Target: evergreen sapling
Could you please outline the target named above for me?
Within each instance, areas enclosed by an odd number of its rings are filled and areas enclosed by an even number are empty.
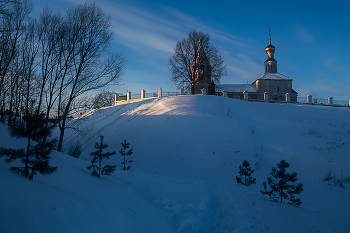
[[[94,157],[93,158],[91,162],[91,165],[86,169],[90,170],[93,169],[91,173],[93,175],[99,177],[101,177],[101,173],[103,175],[108,175],[108,176],[116,170],[116,165],[112,166],[113,165],[106,165],[102,168],[102,160],[106,158],[107,159],[109,159],[111,155],[113,155],[117,153],[115,152],[110,152],[102,153],[103,149],[107,148],[109,144],[104,144],[103,142],[104,136],[100,136],[100,143],[96,142],[95,145],[96,151],[90,153],[90,155]],[[95,164],[98,163],[98,165]]]
[[[133,152],[133,150],[131,149],[126,152],[126,149],[128,149],[130,145],[130,143],[126,143],[126,141],[125,139],[123,144],[122,142],[121,144],[123,148],[118,152],[124,157],[124,161],[120,164],[122,164],[125,166],[121,169],[123,170],[126,171],[124,170],[128,170],[132,167],[129,165],[126,168],[126,164],[128,163],[130,164],[131,162],[132,164],[133,160],[126,160],[126,156],[130,156]]]
[[[17,149],[5,148],[0,148],[0,157],[6,156],[8,158],[3,161],[6,163],[10,163],[19,160],[24,166],[14,166],[10,168],[13,170],[27,178],[33,180],[34,176],[39,173],[43,175],[49,175],[56,171],[57,167],[53,167],[49,165],[49,161],[51,152],[54,148],[56,139],[48,141],[44,138],[51,136],[52,126],[47,127],[45,124],[45,119],[40,115],[31,115],[27,114],[19,124],[15,125],[10,128],[10,133],[12,137],[23,138],[27,138],[27,144],[26,148]]]
[[[239,176],[236,175],[236,177],[237,183],[248,186],[256,183],[256,178],[252,178],[252,174],[254,173],[254,170],[251,169],[250,164],[247,160],[245,160],[241,163],[243,164],[239,166]],[[243,182],[242,178],[243,176],[244,180]]]
[[[303,184],[301,183],[295,185],[294,183],[297,181],[297,173],[293,172],[292,174],[287,173],[286,170],[291,165],[284,160],[281,160],[279,164],[277,164],[278,170],[274,166],[271,173],[272,177],[268,177],[268,184],[272,190],[267,190],[267,185],[265,181],[263,184],[264,190],[259,190],[263,195],[267,194],[270,198],[270,200],[277,202],[280,200],[281,204],[284,199],[288,200],[288,204],[298,207],[302,204],[300,198],[295,198],[295,195],[299,195],[303,189]]]

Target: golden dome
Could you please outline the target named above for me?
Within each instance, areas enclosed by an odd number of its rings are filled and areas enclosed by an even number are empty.
[[[272,44],[271,46],[271,39],[269,36],[269,44],[265,49],[266,52],[273,52],[274,53],[275,52],[275,48]]]

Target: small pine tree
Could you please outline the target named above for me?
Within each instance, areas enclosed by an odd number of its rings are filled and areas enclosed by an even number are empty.
[[[91,162],[91,165],[86,169],[90,170],[93,169],[91,173],[93,175],[99,177],[101,177],[101,173],[103,175],[111,175],[116,169],[116,165],[112,166],[113,165],[106,165],[102,168],[102,160],[105,158],[109,159],[110,156],[116,154],[116,151],[112,152],[102,153],[102,150],[108,147],[108,144],[104,144],[103,142],[104,136],[100,136],[101,141],[99,142],[101,143],[96,142],[95,145],[96,151],[90,153],[90,155],[94,157],[93,158]],[[96,164],[98,161],[98,167]]]
[[[301,183],[294,185],[297,180],[297,173],[293,172],[292,174],[287,173],[286,170],[291,165],[284,160],[281,160],[279,164],[277,164],[278,170],[274,166],[271,173],[272,177],[268,177],[268,184],[272,190],[268,191],[267,186],[266,182],[263,183],[264,190],[259,191],[264,195],[266,194],[270,196],[270,200],[276,202],[280,201],[282,204],[283,199],[287,199],[289,204],[298,207],[302,204],[300,198],[295,198],[295,195],[299,195],[303,189],[303,184]]]
[[[131,148],[130,150],[126,152],[126,149],[129,148],[130,144],[131,143],[126,143],[126,141],[125,139],[123,144],[122,142],[121,144],[123,148],[118,152],[124,157],[124,162],[120,163],[124,165],[123,169],[121,170],[128,170],[132,167],[129,165],[126,168],[126,164],[128,163],[130,164],[131,162],[132,164],[133,160],[126,160],[126,156],[132,155],[133,151]]]
[[[10,133],[12,137],[23,138],[27,138],[27,147],[20,149],[12,149],[0,148],[0,157],[7,156],[5,157],[9,157],[3,161],[6,163],[10,163],[19,160],[23,165],[22,167],[14,166],[10,169],[32,180],[37,173],[44,175],[49,175],[56,171],[57,167],[49,166],[49,162],[51,151],[54,149],[56,140],[55,139],[48,141],[45,138],[49,137],[53,128],[45,126],[45,119],[40,115],[27,115],[19,124],[15,125],[10,128]],[[33,147],[33,141],[35,144]]]
[[[254,172],[254,170],[251,170],[250,163],[246,160],[245,160],[241,163],[243,164],[239,166],[239,176],[236,175],[237,184],[238,183],[248,186],[256,183],[256,178],[253,178],[251,177]],[[244,181],[243,183],[242,178],[244,175]]]

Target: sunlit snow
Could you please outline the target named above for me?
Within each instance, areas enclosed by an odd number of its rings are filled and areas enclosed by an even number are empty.
[[[107,108],[89,113],[79,120],[73,120],[84,132],[79,135],[73,130],[66,131],[63,149],[68,153],[69,146],[80,143],[83,149],[82,155],[77,159],[64,153],[52,152],[51,165],[58,166],[58,171],[50,176],[35,176],[33,182],[9,170],[11,164],[0,163],[0,232],[176,232],[306,232],[349,232],[350,206],[350,183],[344,183],[344,188],[322,181],[328,172],[334,172],[338,178],[350,177],[350,108],[342,108],[281,103],[248,102],[221,97],[196,95],[169,97]],[[287,172],[297,172],[299,181],[304,184],[304,190],[299,196],[303,203],[298,209],[289,205],[271,202],[258,191],[263,188],[262,184],[268,177],[272,167],[283,159],[292,164]],[[102,134],[109,150],[118,152],[105,163],[117,165],[118,169],[109,177],[96,178],[85,168],[91,164],[90,153]],[[235,177],[238,173],[238,168],[244,159],[248,160],[255,170],[256,184],[249,187],[237,184]],[[122,157],[118,153],[125,138],[134,152],[129,158],[134,160],[129,171],[122,171]],[[0,124],[1,147],[25,147],[25,140],[11,139],[4,124]]]

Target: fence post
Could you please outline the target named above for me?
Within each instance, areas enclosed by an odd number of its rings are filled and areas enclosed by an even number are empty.
[[[118,97],[116,93],[115,96],[114,106],[118,105],[117,104]]]
[[[286,102],[290,102],[290,93],[286,93],[285,95],[286,99]]]
[[[162,88],[159,87],[158,90],[158,98],[161,98],[162,96]]]
[[[143,101],[144,100],[146,91],[143,89],[141,91],[141,101]]]
[[[131,99],[131,92],[127,91],[126,95],[127,93],[127,101],[128,103]]]
[[[206,89],[204,87],[202,90],[201,88],[201,93],[202,95],[206,95]]]
[[[243,93],[244,99],[247,100],[248,100],[248,92],[245,90]]]
[[[225,90],[222,91],[222,96],[225,97],[227,97],[227,91]]]
[[[350,106],[350,98],[349,101],[349,105],[347,106]]]
[[[307,95],[307,103],[312,103],[312,95]]]
[[[328,97],[328,105],[333,105],[333,97]]]
[[[181,88],[180,91],[180,95],[184,95],[184,89]]]
[[[267,92],[265,92],[264,95],[264,100],[267,101],[268,101],[269,97],[269,93]]]

